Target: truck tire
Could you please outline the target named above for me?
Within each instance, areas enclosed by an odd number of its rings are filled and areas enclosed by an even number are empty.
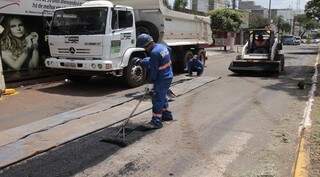
[[[200,59],[200,60],[203,64],[204,67],[207,59],[206,54],[206,53],[204,49],[200,49],[198,52],[198,56]]]
[[[71,82],[76,83],[83,83],[89,81],[91,78],[91,76],[74,75],[70,74],[71,75],[67,75],[67,77]]]
[[[179,70],[184,73],[187,72],[187,67],[189,60],[193,58],[193,54],[192,51],[188,51],[190,50],[186,51],[183,57],[183,59],[180,63],[179,61]]]
[[[136,65],[134,64],[136,60],[140,59],[142,59],[138,57],[135,57],[131,58],[128,64],[128,65],[124,71],[125,71],[124,75],[127,85],[131,88],[137,87],[142,85],[145,83],[146,79],[146,72],[145,68],[140,65]]]
[[[149,22],[141,21],[136,23],[136,32],[137,36],[144,33],[149,35],[152,36],[153,40],[156,42],[158,42],[159,38],[159,32],[157,27],[153,24]]]

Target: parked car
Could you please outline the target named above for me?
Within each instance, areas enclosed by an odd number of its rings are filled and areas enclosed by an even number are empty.
[[[300,45],[301,43],[301,37],[297,36],[293,37],[295,38],[295,45]]]
[[[311,39],[312,43],[316,44],[320,43],[320,39],[312,39],[312,41]]]
[[[286,35],[288,36],[282,36],[282,41],[283,45],[295,45],[295,41],[296,41],[295,37],[291,35]]]

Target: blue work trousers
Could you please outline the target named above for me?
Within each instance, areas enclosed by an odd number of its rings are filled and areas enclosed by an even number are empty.
[[[153,113],[157,114],[161,114],[163,109],[167,109],[168,107],[168,103],[167,94],[169,89],[172,82],[172,78],[168,78],[170,79],[159,80],[155,82],[154,83],[154,93],[152,99],[153,108],[152,106]]]

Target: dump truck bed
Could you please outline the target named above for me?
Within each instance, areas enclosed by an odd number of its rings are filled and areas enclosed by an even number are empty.
[[[173,10],[161,0],[110,0],[115,4],[130,6],[135,10],[136,23],[139,22],[148,22],[154,24],[157,28],[159,32],[159,41],[165,42],[170,46],[195,45],[204,45],[211,44],[212,42],[210,23],[210,18],[206,16],[203,16],[180,12]]]

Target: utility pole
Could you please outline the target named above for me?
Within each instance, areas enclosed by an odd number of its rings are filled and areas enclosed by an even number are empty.
[[[271,0],[269,0],[269,12],[268,16],[269,20],[268,18],[270,25],[272,21],[271,14]]]
[[[236,0],[232,0],[232,8],[235,9],[236,9]]]

